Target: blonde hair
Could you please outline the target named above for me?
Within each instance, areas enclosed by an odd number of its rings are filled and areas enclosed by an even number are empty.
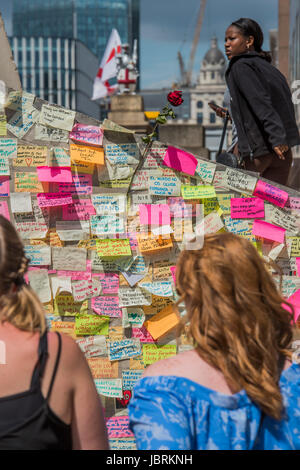
[[[6,321],[22,330],[33,332],[39,330],[42,334],[46,329],[46,320],[43,306],[35,293],[30,286],[25,283],[24,276],[27,270],[29,260],[25,257],[23,245],[13,225],[4,217],[0,215],[0,322]]]
[[[229,232],[206,236],[202,250],[186,250],[181,253],[177,264],[176,279],[177,290],[181,297],[178,302],[185,302],[187,314],[182,324],[189,322],[189,332],[194,340],[196,349],[201,357],[212,366],[222,372],[227,383],[233,392],[244,389],[250,398],[268,415],[278,420],[282,417],[283,404],[279,384],[279,358],[291,357],[288,348],[292,339],[293,307],[284,300],[277,290],[273,279],[257,249],[247,240]],[[282,304],[288,304],[290,311],[284,309]]]

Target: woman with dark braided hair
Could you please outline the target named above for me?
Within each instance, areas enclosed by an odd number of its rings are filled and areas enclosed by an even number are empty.
[[[43,307],[37,296],[23,278],[27,270],[28,260],[25,256],[23,246],[14,228],[6,218],[0,216],[0,343],[2,355],[0,359],[0,450],[87,449],[108,449],[108,444],[101,404],[87,363],[80,349],[70,337],[56,333],[47,332],[45,316]]]
[[[300,364],[291,361],[290,345],[292,340],[293,315],[283,307],[286,303],[290,307],[280,294],[265,262],[250,241],[229,232],[206,236],[202,250],[182,250],[177,264],[176,277],[176,287],[180,297],[178,303],[185,302],[186,316],[182,320],[182,330],[186,326],[195,346],[191,350],[152,364],[146,369],[142,378],[136,383],[129,407],[130,425],[135,435],[138,450],[207,450],[300,449],[300,415],[299,411],[300,389]]]
[[[228,27],[225,34],[225,50],[227,57],[230,61],[225,75],[231,99],[230,103],[231,115],[237,130],[238,144],[238,151],[243,160],[245,169],[258,172],[263,177],[280,184],[287,184],[290,169],[292,162],[292,154],[291,147],[300,144],[299,131],[296,122],[291,93],[287,81],[278,69],[271,64],[271,57],[269,53],[262,50],[263,40],[263,33],[258,23],[248,18],[240,18]]]

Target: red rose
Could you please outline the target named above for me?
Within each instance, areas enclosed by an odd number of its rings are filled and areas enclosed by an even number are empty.
[[[169,93],[167,97],[168,101],[174,106],[178,106],[182,104],[184,100],[182,99],[181,94],[182,96],[182,91],[176,91],[176,90],[174,91]]]

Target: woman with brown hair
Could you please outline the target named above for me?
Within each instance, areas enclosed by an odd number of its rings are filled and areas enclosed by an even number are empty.
[[[0,216],[0,341],[1,345],[0,370],[0,450],[89,449],[109,449],[100,399],[98,395],[87,363],[80,349],[70,337],[56,333],[47,333],[45,316],[43,307],[35,293],[25,281],[24,276],[27,270],[28,260],[25,256],[23,246],[14,228],[6,218]]]
[[[299,410],[300,388],[300,366],[294,362],[291,366],[289,348],[292,338],[292,315],[282,306],[286,303],[277,290],[271,275],[254,246],[247,240],[231,233],[222,233],[206,236],[202,250],[182,251],[178,261],[176,275],[176,287],[180,297],[178,303],[185,303],[188,326],[194,345],[194,349],[156,363],[146,369],[143,377],[136,385],[129,409],[131,427],[136,437],[138,449],[168,449],[172,450],[211,449],[237,450],[256,449],[300,449],[300,417]]]

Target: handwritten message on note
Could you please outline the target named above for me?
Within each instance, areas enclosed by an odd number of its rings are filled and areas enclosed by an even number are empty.
[[[119,274],[115,273],[111,273],[107,272],[109,273],[105,273],[93,274],[92,276],[98,279],[100,282],[103,294],[111,294],[118,293],[119,285]]]
[[[297,219],[296,216],[291,213],[276,207],[271,212],[266,220],[267,221],[280,226],[286,229],[289,233],[297,235],[297,234],[300,230],[300,219]]]
[[[77,336],[93,335],[108,335],[109,325],[109,317],[105,316],[91,315],[80,315],[75,317],[75,331]],[[87,301],[84,301],[83,304],[86,303],[87,305]]]
[[[95,215],[96,213],[95,209],[90,199],[77,199],[79,200],[74,200],[72,204],[63,207],[62,216],[64,220],[74,220],[72,221],[80,220],[84,220],[88,221],[92,215]],[[62,194],[67,194],[66,192]]]
[[[164,250],[168,250],[172,248],[173,247],[173,243],[171,237],[169,238],[164,237],[160,238],[156,236],[150,234],[144,233],[139,233],[138,235],[137,233],[137,238],[139,250],[146,255],[146,254],[150,254],[158,252]]]
[[[17,155],[17,139],[13,138],[1,138],[0,141],[0,157],[3,158],[15,158]]]
[[[78,123],[76,123],[73,128],[69,135],[70,139],[74,140],[78,142],[91,145],[102,146],[103,140],[103,131],[100,127]]]
[[[151,305],[152,297],[151,293],[149,293],[144,290],[140,288],[133,288],[135,289],[123,287],[119,289],[119,306],[122,307],[134,306],[143,305]]]
[[[129,239],[97,239],[96,243],[97,252],[99,257],[113,258],[117,258],[123,256],[131,256],[131,250],[130,246]]]
[[[181,188],[181,192],[183,199],[198,199],[215,198],[216,194],[214,186],[204,185],[196,186],[186,185],[182,185]]]
[[[65,108],[61,108],[54,106],[43,104],[42,107],[39,122],[43,125],[49,126],[54,128],[58,128],[63,130],[70,131],[72,130],[73,125],[76,113],[75,111],[72,111]]]
[[[288,237],[287,239],[288,249],[290,253],[290,257],[300,257],[300,237]]]
[[[162,345],[150,344],[147,344],[143,345],[143,361],[146,365],[151,364],[160,360],[176,355],[176,351],[177,349],[176,345]]]
[[[139,160],[139,150],[137,144],[133,143],[127,144],[109,144],[105,146],[105,155],[108,161],[113,165],[137,165]]]
[[[259,180],[255,188],[254,195],[270,202],[280,207],[284,207],[287,201],[289,196],[288,193],[282,190],[263,181]]]
[[[213,180],[216,168],[216,164],[210,162],[198,161],[195,173],[197,175],[199,175],[202,181],[208,184],[211,184]]]
[[[93,206],[95,207],[97,215],[115,214],[122,213],[126,212],[126,196],[123,194],[96,194],[91,196]]]
[[[9,196],[10,192],[10,181],[8,176],[0,176],[0,197],[5,197]]]
[[[264,238],[275,241],[280,243],[284,243],[285,235],[286,230],[282,228],[266,222],[261,220],[254,220],[252,231],[253,235],[254,235],[258,237]]]
[[[118,363],[116,362],[112,362],[107,358],[101,358],[96,357],[92,358],[88,358],[88,362],[92,375],[94,379],[113,379],[118,378]]]
[[[48,127],[40,124],[36,124],[35,129],[35,139],[38,140],[50,142],[54,142],[67,143],[69,138],[69,132],[62,129]]]
[[[167,196],[180,196],[180,188],[181,184],[179,179],[176,177],[169,177],[157,176],[153,174],[150,174],[149,179],[149,193],[154,195]]]
[[[115,416],[108,418],[106,421],[106,426],[108,431],[108,435],[109,439],[114,438],[128,438],[133,436],[133,434],[129,429],[129,417],[127,416]],[[123,384],[123,389],[126,390],[130,390],[126,388],[125,388]],[[130,449],[131,447],[132,449],[132,443],[131,445]]]
[[[83,163],[102,165],[104,164],[104,149],[86,145],[70,144],[70,151],[71,161],[76,162],[85,162]]]
[[[4,114],[0,114],[0,136],[6,136],[7,134],[7,122],[6,115]]]
[[[122,385],[122,380],[120,379],[95,379],[95,383],[98,394],[113,398],[122,398],[123,394]]]
[[[144,370],[132,370],[128,369],[130,370],[123,370],[122,373],[123,389],[126,390],[133,390],[134,387],[137,381],[142,377],[143,371]]]
[[[29,265],[33,266],[47,266],[51,264],[51,248],[47,246],[40,246],[26,245],[25,248],[24,246],[25,250],[26,257],[30,259]]]
[[[107,355],[107,350],[106,339],[104,335],[99,335],[97,336],[89,336],[81,339],[77,339],[77,341],[76,341],[78,345],[85,355],[86,358],[98,357],[99,356]],[[109,320],[106,316],[106,321],[108,322]],[[80,317],[76,318],[80,319]],[[103,318],[102,316],[101,321]]]
[[[222,186],[224,186],[239,192],[243,192],[252,194],[254,190],[257,180],[255,177],[248,175],[237,170],[226,168],[222,180]]]
[[[72,182],[68,183],[67,182],[59,183],[58,188],[59,186],[59,192],[68,192],[72,194],[83,195],[87,195],[92,193],[92,179],[91,175],[72,175]]]
[[[37,200],[40,207],[49,207],[62,206],[70,204],[72,204],[73,200],[72,199],[72,195],[67,193],[41,193],[37,194]]]
[[[109,360],[111,361],[127,359],[131,357],[135,357],[141,355],[141,348],[140,341],[136,338],[132,338],[130,339],[126,339],[118,341],[112,341],[108,344]]]
[[[24,145],[18,145],[17,153],[16,158],[13,159],[13,167],[35,167],[39,166],[46,165],[47,154],[48,152],[46,146]]]
[[[92,298],[91,303],[92,308],[94,312],[95,312],[99,315],[105,315],[111,317],[120,317],[122,316],[122,312],[119,307],[119,298],[116,296],[98,296],[100,297],[96,297]]]
[[[178,171],[186,173],[193,176],[195,172],[198,162],[194,155],[190,154],[183,150],[170,146],[168,146],[166,153],[163,160],[163,164],[168,167],[172,168]]]
[[[264,203],[262,199],[256,198],[231,198],[230,202],[231,204],[231,218],[265,218]]]

